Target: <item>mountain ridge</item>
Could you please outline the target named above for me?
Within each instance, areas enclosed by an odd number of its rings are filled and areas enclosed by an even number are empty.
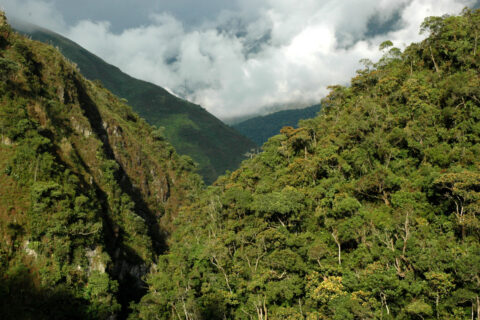
[[[269,138],[279,133],[281,128],[287,126],[296,127],[299,121],[315,117],[315,115],[321,110],[321,104],[305,107],[307,108],[283,110],[268,114],[267,115],[254,117],[233,125],[231,126],[248,138],[255,142],[259,146],[263,145]]]
[[[313,319],[317,320],[372,319],[468,319],[480,317],[480,81],[479,66],[480,10],[465,9],[460,16],[429,17],[421,26],[428,36],[423,42],[410,44],[405,50],[387,46],[382,59],[359,71],[347,86],[332,86],[317,117],[301,121],[298,128],[285,127],[263,145],[261,153],[244,162],[239,169],[220,178],[178,216],[176,223],[179,227],[172,236],[169,254],[158,259],[159,270],[148,275],[149,291],[137,305],[135,316],[141,319],[161,318],[218,319]]]
[[[27,27],[17,24],[18,29],[25,29],[25,33],[34,39],[54,45],[69,59],[77,64],[81,72],[87,79],[94,80],[99,79],[105,87],[118,96],[126,99],[133,109],[137,112],[151,124],[156,126],[160,129],[158,133],[163,135],[176,149],[179,153],[191,156],[199,165],[199,172],[208,184],[214,181],[216,177],[228,170],[236,168],[244,158],[244,154],[256,145],[252,142],[201,107],[170,94],[167,90],[149,82],[133,78],[119,69],[91,53],[72,41],[51,31],[33,26]]]
[[[195,169],[191,159],[177,154],[172,146],[121,100],[97,83],[85,79],[74,64],[67,60],[54,47],[26,38],[13,31],[7,23],[4,14],[0,13],[0,179],[0,312],[2,319],[105,319],[113,317],[126,317],[130,303],[138,300],[145,292],[144,276],[154,267],[158,256],[166,251],[168,234],[174,230],[172,221],[179,211],[179,207],[188,203],[203,186],[200,176],[193,173]]]

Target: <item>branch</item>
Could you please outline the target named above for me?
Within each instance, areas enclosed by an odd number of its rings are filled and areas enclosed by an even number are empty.
[[[226,282],[226,284],[231,294],[232,293],[233,295],[233,292],[230,286],[229,282],[228,277],[224,269],[218,262],[218,261],[214,255],[212,258],[210,258],[211,263],[219,269],[223,274],[225,278]]]

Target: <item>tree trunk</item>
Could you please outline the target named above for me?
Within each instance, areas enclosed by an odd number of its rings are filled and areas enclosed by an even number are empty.
[[[407,243],[409,239],[410,234],[409,231],[409,213],[408,211],[405,218],[404,227],[404,233],[406,233],[402,236],[403,240],[402,256],[405,258],[406,253]]]
[[[429,46],[430,51],[431,55],[431,58],[433,62],[436,72],[439,73],[440,71],[440,70],[434,58],[433,52],[431,46]]]
[[[338,236],[336,231],[335,229],[332,233],[332,237],[333,237],[336,244],[337,244],[338,250],[338,262],[340,266],[341,264],[341,243],[339,241]]]
[[[476,29],[475,33],[475,37],[474,50],[473,54],[475,58],[476,54],[478,41],[478,32]]]
[[[477,320],[480,320],[480,301],[479,296],[476,297],[477,301]]]
[[[214,266],[216,266],[218,270],[219,270],[223,273],[226,283],[227,286],[230,292],[230,293],[234,293],[233,292],[230,286],[228,276],[225,270],[220,264],[214,255],[210,260]]]
[[[383,191],[382,194],[382,198],[386,206],[390,207],[390,202],[388,198],[388,195],[386,191]]]
[[[387,303],[386,296],[382,291],[380,294],[382,306],[385,306],[387,313],[388,316],[390,313],[390,311]],[[382,313],[383,315],[383,310]]]
[[[185,315],[185,320],[190,320],[189,316],[188,315],[188,311],[187,311],[185,302],[183,298],[182,299],[183,308]]]
[[[471,320],[474,320],[474,302],[472,301],[471,316]]]
[[[172,309],[174,312],[172,313],[176,314],[178,319],[181,320],[182,320],[182,319],[176,308],[175,304],[172,305]]]
[[[265,300],[266,300],[265,296],[263,302],[264,316],[265,316],[264,320],[268,320],[268,314],[266,305]]]
[[[35,183],[37,179],[38,165],[39,158],[37,157],[35,166],[34,175],[34,181]]]
[[[458,200],[454,200],[456,207],[456,216],[458,220],[461,227],[462,242],[463,241],[464,241],[466,236],[465,221],[464,214],[464,210],[463,203],[461,199],[456,199]]]

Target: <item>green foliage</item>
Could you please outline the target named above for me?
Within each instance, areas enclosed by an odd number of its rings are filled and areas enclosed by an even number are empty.
[[[88,305],[88,301],[80,297],[73,295],[69,288],[64,286],[59,286],[48,288],[38,288],[35,284],[34,276],[27,266],[21,263],[13,264],[6,272],[3,268],[0,278],[0,313],[3,319],[75,319],[97,319],[97,315],[89,315],[87,311]]]
[[[378,63],[367,63],[347,87],[335,86],[322,102],[322,110],[317,118],[301,122],[299,128],[286,127],[264,144],[262,153],[243,163],[240,169],[221,178],[175,219],[177,229],[172,235],[169,254],[160,259],[158,268],[147,280],[150,290],[136,307],[136,316],[145,320],[160,314],[163,319],[183,318],[270,319],[464,319],[478,316],[480,264],[479,199],[480,183],[480,130],[480,79],[477,71],[480,64],[477,45],[480,11],[466,10],[460,17],[428,18],[422,28],[431,35],[424,41],[410,46],[403,53],[389,42],[381,46],[387,51]]]
[[[198,196],[199,178],[191,174],[195,164],[189,158],[179,157],[160,135],[103,88],[85,80],[54,51],[15,35],[8,38],[14,45],[2,49],[2,56],[20,66],[3,86],[0,107],[2,135],[0,159],[2,176],[1,183],[27,198],[26,211],[13,207],[2,213],[0,255],[0,305],[9,318],[25,313],[26,317],[51,318],[48,307],[57,305],[59,318],[106,318],[117,315],[129,305],[133,311],[129,318],[157,319],[463,319],[477,316],[480,305],[480,162],[480,84],[477,40],[480,12],[466,10],[459,17],[428,18],[422,28],[431,35],[424,41],[401,51],[391,47],[384,57],[360,71],[348,87],[335,86],[322,104],[322,112],[314,119],[302,121],[299,128],[286,127],[264,144],[262,153],[243,163],[241,169],[220,178]],[[170,232],[168,252],[162,239],[164,232]],[[14,202],[0,187],[1,198]],[[183,115],[177,121],[192,124]]]
[[[385,49],[393,46],[393,43],[389,40],[385,40],[387,41],[382,42],[379,47],[379,50],[383,50]]]
[[[423,318],[427,316],[427,317],[432,315],[433,313],[431,306],[422,301],[418,300],[416,300],[406,306],[406,312],[416,318],[425,319]]]
[[[18,64],[11,60],[3,58],[0,58],[0,78],[2,81],[6,81],[11,79],[19,69],[19,68]]]
[[[97,271],[93,271],[91,275],[89,276],[84,295],[86,299],[93,302],[87,311],[90,315],[91,318],[108,318],[110,315],[120,311],[121,306],[116,302],[115,295],[118,290],[118,284],[116,281],[112,281],[106,273],[101,273]]]
[[[81,77],[76,67],[66,60],[52,47],[30,40],[12,32],[7,35],[9,45],[0,47],[0,165],[0,317],[7,319],[104,319],[126,316],[130,302],[139,299],[144,293],[144,277],[158,256],[166,248],[165,237],[171,227],[171,219],[177,215],[180,203],[187,205],[202,185],[200,177],[192,173],[194,165],[190,159],[178,156],[170,144],[120,100],[108,91]],[[3,30],[3,13],[0,17],[0,38],[4,36]]]

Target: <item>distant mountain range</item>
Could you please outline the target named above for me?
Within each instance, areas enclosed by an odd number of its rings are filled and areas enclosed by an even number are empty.
[[[260,146],[271,137],[278,134],[281,128],[285,126],[290,126],[294,127],[297,126],[299,120],[313,118],[320,110],[321,106],[318,104],[306,108],[280,111],[264,116],[260,116],[232,125],[232,127],[253,141]]]
[[[181,99],[171,94],[166,90],[154,84],[133,78],[65,37],[45,29],[36,27],[16,25],[16,29],[36,40],[56,46],[68,59],[77,64],[82,74],[89,80],[100,80],[105,87],[119,97],[127,99],[135,111],[149,123],[159,128],[157,133],[164,136],[176,149],[179,153],[189,155],[199,166],[199,172],[203,177],[206,183],[210,183],[227,170],[236,169],[244,157],[245,152],[255,147],[254,143],[215,117],[200,106]]]

